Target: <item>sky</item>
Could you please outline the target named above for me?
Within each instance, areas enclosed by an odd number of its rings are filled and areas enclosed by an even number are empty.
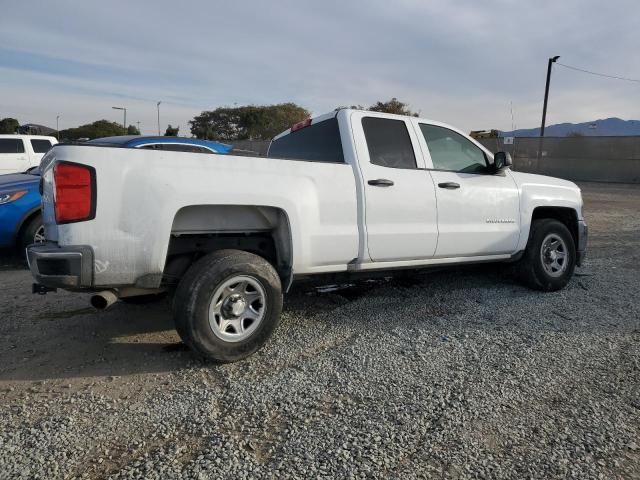
[[[188,121],[201,112],[223,106],[295,102],[317,115],[345,105],[368,105],[397,96],[423,117],[447,122],[465,130],[531,128],[540,124],[548,57],[560,54],[559,62],[597,72],[640,79],[640,37],[637,24],[640,13],[639,0],[535,0],[404,0],[242,1],[235,2],[142,0],[20,2],[0,0],[0,117],[15,117],[22,123],[39,123],[55,128],[58,114],[61,129],[101,119],[122,122],[122,112],[111,107],[127,107],[127,124],[139,122],[143,134],[157,133],[156,101],[160,101],[161,131],[170,123],[189,136]],[[640,119],[640,84],[592,76],[555,65],[551,82],[547,124],[588,121],[603,118]]]

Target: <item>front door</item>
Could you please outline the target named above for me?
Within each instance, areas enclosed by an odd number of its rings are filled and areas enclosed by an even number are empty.
[[[435,257],[480,256],[514,253],[518,243],[520,231],[519,220],[519,196],[517,186],[509,171],[493,172],[486,153],[466,136],[443,126],[422,123],[416,120],[414,124],[422,135],[423,147],[429,154],[432,165],[431,174],[435,184],[438,208],[438,224],[439,236]]]
[[[28,158],[22,138],[0,138],[0,174],[24,172],[30,167]]]
[[[434,254],[437,240],[437,218],[435,190],[429,172],[424,169],[424,161],[417,145],[417,138],[409,120],[382,118],[373,113],[353,112],[352,125],[358,158],[364,186],[366,231],[369,257],[375,262],[405,261],[432,258]]]

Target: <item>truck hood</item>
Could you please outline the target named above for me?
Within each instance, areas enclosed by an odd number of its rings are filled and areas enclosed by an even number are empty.
[[[519,187],[527,186],[534,187],[548,187],[565,188],[580,194],[580,188],[574,183],[570,181],[553,177],[535,174],[511,171],[511,174]]]
[[[10,174],[0,175],[0,191],[5,191],[14,190],[22,188],[31,188],[38,185],[41,176],[19,173],[21,174]]]

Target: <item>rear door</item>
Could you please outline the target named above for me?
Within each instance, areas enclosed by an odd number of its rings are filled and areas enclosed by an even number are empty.
[[[0,138],[0,174],[24,172],[31,166],[29,162],[28,155],[22,138]]]
[[[369,257],[375,262],[403,261],[433,258],[438,237],[437,224],[436,199],[433,183],[429,172],[424,169],[424,163],[410,119],[390,118],[373,113],[353,112],[351,120],[359,166],[364,185],[365,220]]]
[[[466,136],[447,127],[414,119],[413,122],[422,144],[435,186],[438,208],[438,243],[435,255],[439,257],[476,256],[514,253],[517,247],[520,232],[519,223],[519,196],[517,186],[509,171],[494,172],[490,166],[487,154]]]

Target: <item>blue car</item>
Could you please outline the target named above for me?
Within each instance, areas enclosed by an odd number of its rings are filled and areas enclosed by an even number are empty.
[[[44,230],[40,210],[41,200],[39,190],[40,173],[37,166],[24,173],[0,175],[0,248],[17,246],[23,249],[30,244],[44,241]]]
[[[44,242],[44,229],[40,212],[41,204],[39,189],[40,173],[39,168],[35,167],[23,173],[0,175],[0,248],[17,247],[23,250],[28,244]],[[232,150],[232,146],[213,141],[175,137],[118,136],[94,139],[86,143],[96,145],[129,148],[137,148],[170,151],[178,151],[208,154],[227,154]]]
[[[155,137],[147,136],[116,136],[110,137],[99,138],[85,142],[89,144],[96,144],[106,146],[115,146],[127,148],[135,148],[199,153],[220,154],[227,154],[231,152],[232,146],[218,142],[206,140],[177,137],[169,137],[159,136]]]

